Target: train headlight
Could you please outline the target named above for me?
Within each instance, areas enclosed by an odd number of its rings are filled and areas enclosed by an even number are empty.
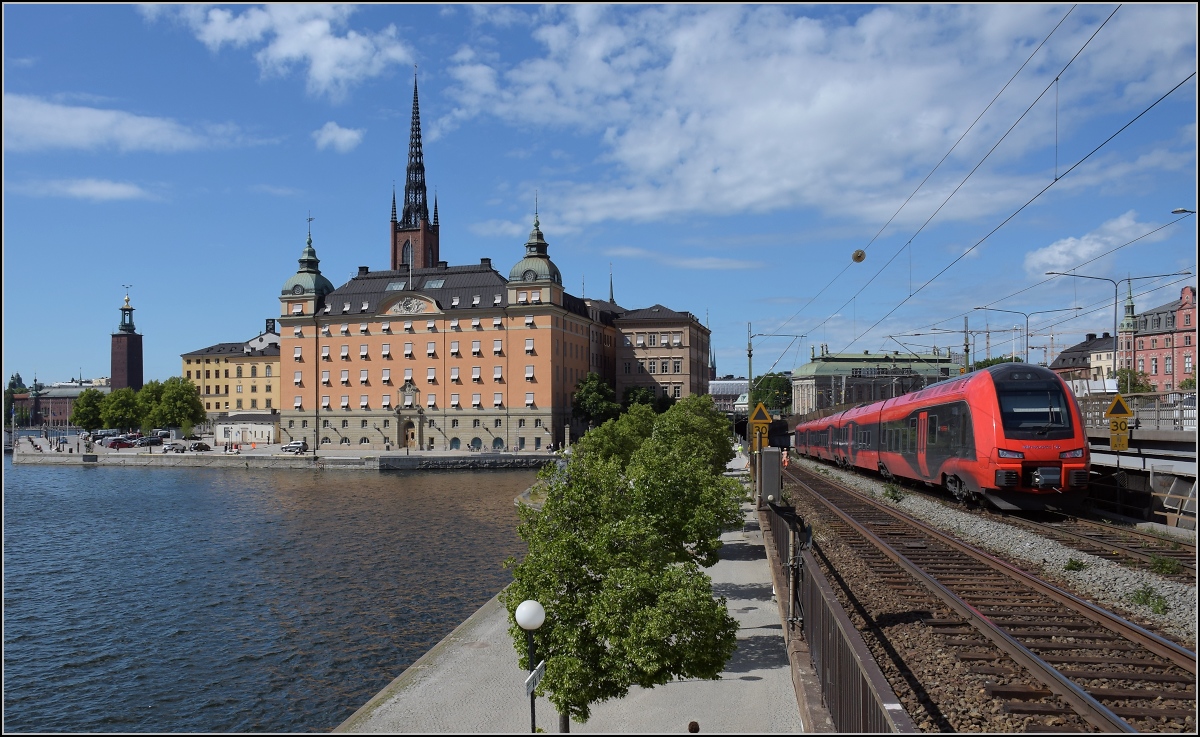
[[[1060,459],[1083,458],[1083,449],[1081,448],[1079,449],[1062,452],[1060,454]]]
[[[1001,449],[998,449],[998,455],[1000,458],[1013,459],[1024,459],[1024,452]]]

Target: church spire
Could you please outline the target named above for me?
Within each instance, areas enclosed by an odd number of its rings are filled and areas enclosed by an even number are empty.
[[[438,203],[437,194],[435,188],[435,196],[434,205],[433,220],[432,224],[434,228],[437,228],[439,224]]]
[[[401,226],[405,228],[416,228],[422,220],[429,221],[429,216],[420,124],[419,104],[416,73],[414,70],[414,88],[410,134],[410,140]]]
[[[391,221],[394,225],[397,221],[397,213],[396,194],[395,183],[393,182],[392,202],[391,211]]]
[[[615,304],[614,292],[613,285],[613,280],[612,265],[610,261],[610,285],[609,302]]]

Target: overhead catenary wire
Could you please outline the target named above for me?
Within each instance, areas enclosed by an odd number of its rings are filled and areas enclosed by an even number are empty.
[[[957,140],[864,247],[864,251],[868,250],[873,244],[944,163],[958,146],[1025,68],[1051,37],[1066,20],[1077,6],[1076,3],[1067,12],[1043,39],[979,114],[963,132]],[[811,298],[792,315],[781,323],[780,327],[786,326],[807,308],[846,273],[851,265],[847,264]],[[911,240],[905,245],[910,247],[909,254],[909,289],[911,293]],[[896,258],[894,254],[889,263]]]

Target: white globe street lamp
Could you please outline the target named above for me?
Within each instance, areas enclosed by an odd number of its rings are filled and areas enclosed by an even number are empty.
[[[533,672],[537,667],[535,656],[535,646],[533,634],[545,621],[545,609],[540,603],[534,600],[526,600],[519,604],[514,615],[517,623],[526,633],[529,671]],[[531,732],[536,734],[535,695],[531,690],[530,695],[531,723]]]

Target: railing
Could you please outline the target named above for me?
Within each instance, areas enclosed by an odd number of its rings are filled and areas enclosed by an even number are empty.
[[[861,733],[916,732],[920,731],[905,711],[858,632],[843,609],[810,552],[811,530],[797,517],[793,508],[769,503],[767,513],[773,543],[788,582],[787,634],[789,639],[801,630],[809,648],[812,665],[821,685],[823,699],[838,732]]]
[[[1197,394],[1195,390],[1171,392],[1121,395],[1134,415],[1128,422],[1131,429],[1193,431],[1197,428]],[[1113,395],[1093,395],[1077,398],[1084,421],[1085,427],[1109,428],[1109,419],[1104,415],[1113,401]]]

